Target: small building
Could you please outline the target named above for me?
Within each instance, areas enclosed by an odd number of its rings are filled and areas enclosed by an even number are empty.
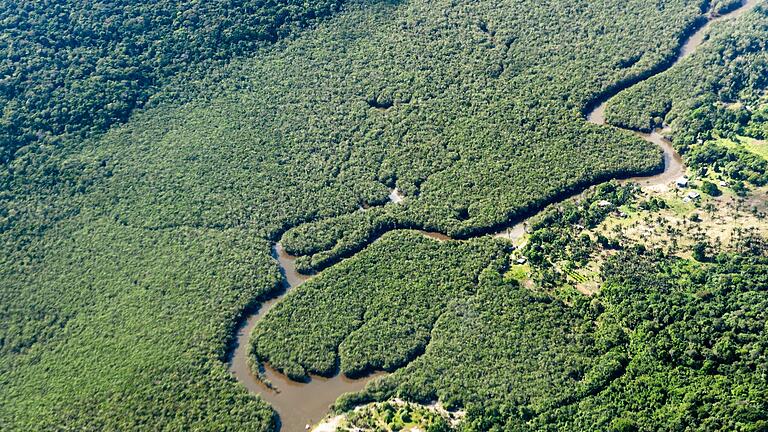
[[[700,198],[700,193],[696,191],[689,191],[687,195],[688,198],[692,200],[696,200],[696,199]]]
[[[682,188],[687,187],[689,183],[689,179],[686,177],[685,176],[678,178],[675,183],[677,187]]]
[[[728,183],[726,181],[722,180],[719,183],[719,185],[722,187],[727,187],[728,185]]]
[[[516,264],[521,265],[525,264],[527,261],[528,260],[524,257],[521,257],[516,260]]]
[[[604,208],[612,206],[612,203],[606,200],[602,200],[598,202],[598,206]]]

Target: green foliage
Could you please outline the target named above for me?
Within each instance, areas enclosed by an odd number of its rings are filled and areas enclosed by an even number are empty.
[[[626,251],[611,257],[603,268],[604,288],[596,299],[577,301],[571,308],[555,300],[504,282],[501,276],[489,270],[481,276],[477,294],[453,305],[436,323],[431,341],[422,357],[366,389],[360,399],[398,396],[418,400],[439,399],[450,406],[465,407],[468,415],[462,427],[468,431],[515,430],[756,430],[767,421],[768,403],[765,378],[768,341],[764,327],[768,295],[768,257],[761,255],[722,256],[718,264],[699,267],[659,255]]]
[[[768,8],[759,4],[755,10],[740,19],[720,24],[712,29],[708,42],[688,59],[666,73],[656,76],[621,93],[613,99],[607,110],[607,118],[610,123],[643,130],[659,125],[650,118],[658,117],[673,125],[674,144],[686,158],[687,163],[694,168],[710,168],[733,180],[761,186],[768,183],[768,161],[759,155],[739,147],[729,148],[712,141],[721,137],[737,140],[740,134],[760,139],[764,137],[766,110],[761,96],[768,83],[768,54],[766,26],[768,22]],[[734,101],[741,102],[732,107]],[[708,187],[716,194],[715,188]]]
[[[311,105],[311,112],[295,107],[291,119],[314,118],[319,111],[336,118],[345,113],[356,119],[366,119],[367,133],[350,136],[340,130],[334,130],[337,142],[352,142],[349,161],[359,161],[365,157],[378,158],[381,167],[359,174],[401,188],[409,198],[408,211],[355,214],[296,228],[284,237],[287,249],[309,257],[301,261],[303,271],[318,270],[361,249],[378,231],[397,227],[432,229],[463,238],[529,213],[599,179],[659,168],[658,150],[646,147],[642,156],[633,150],[638,143],[625,134],[589,125],[562,108],[581,109],[601,89],[569,82],[574,93],[563,92],[563,84],[544,83],[528,64],[550,62],[548,81],[561,82],[583,76],[601,76],[594,71],[564,72],[569,68],[581,69],[586,61],[593,68],[608,67],[603,63],[591,64],[595,56],[585,44],[571,47],[579,62],[573,63],[557,58],[562,48],[548,52],[546,61],[529,50],[550,39],[541,37],[535,40],[520,30],[530,21],[550,18],[534,5],[525,5],[502,19],[479,6],[469,16],[487,24],[453,36],[463,44],[433,45],[431,39],[411,39],[411,16],[399,13],[400,28],[391,30],[414,43],[396,54],[383,51],[392,36],[370,31],[364,35],[378,42],[357,41],[363,46],[350,58],[340,58],[336,53],[323,54],[323,60],[338,65],[339,76],[360,75],[360,81],[337,81],[326,90],[330,95],[349,95],[330,107]],[[648,51],[638,62],[611,71],[608,75],[627,76],[649,67],[665,55]],[[284,90],[294,94],[308,82],[320,82],[308,66],[288,75],[297,77]],[[463,86],[474,89],[476,108],[485,114],[467,118],[467,109],[457,102],[465,97],[453,90]],[[437,62],[455,65],[455,74],[447,78],[422,72],[419,65]],[[621,150],[601,151],[578,163],[573,157],[591,154],[589,148],[598,141],[603,147],[624,140]],[[490,79],[484,71],[490,60],[499,60],[506,73]],[[301,65],[310,54],[298,47],[282,63]],[[363,102],[375,97],[394,101],[384,112]],[[305,133],[317,127],[309,123],[295,132],[297,140],[312,141]],[[442,29],[432,14],[427,13],[420,27]],[[632,169],[619,160],[605,160],[620,155],[642,164]],[[346,66],[349,61],[369,72],[375,81]],[[429,133],[422,135],[419,131],[425,117],[430,119]],[[573,27],[547,29],[547,33],[572,32]],[[529,95],[538,102],[532,104],[514,95]],[[525,21],[516,15],[522,11],[532,15]],[[475,39],[487,41],[482,47],[473,45]],[[519,53],[514,59],[498,51]],[[415,11],[418,5],[412,4],[402,11]],[[358,147],[365,150],[366,156],[356,154]],[[495,19],[506,24],[489,25]],[[568,12],[582,14],[580,7]],[[557,94],[549,93],[548,88],[557,88]],[[624,44],[610,47],[624,50]],[[349,162],[343,161],[336,165],[349,166]],[[458,20],[470,19],[460,13]],[[508,49],[501,41],[510,40]],[[658,28],[657,32],[676,31]],[[578,153],[566,150],[579,147]],[[604,31],[617,32],[612,26]],[[381,58],[390,59],[381,65]]]
[[[710,3],[710,14],[713,16],[717,16],[725,14],[743,5],[743,0],[715,0]]]
[[[532,232],[523,252],[533,266],[537,281],[544,288],[551,289],[565,283],[565,275],[555,269],[554,264],[561,261],[577,266],[585,266],[598,247],[615,248],[620,245],[603,235],[597,236],[597,243],[588,236],[582,234],[584,228],[594,228],[603,221],[620,206],[632,201],[637,191],[637,186],[631,184],[621,185],[615,182],[607,182],[583,194],[583,199],[567,201],[544,210],[532,223]],[[610,204],[601,206],[605,202]]]
[[[597,95],[644,75],[668,59],[678,37],[699,15],[699,4],[678,0],[656,3],[638,0],[595,2],[507,0],[501,3],[437,1],[358,3],[297,37],[269,47],[267,43],[336,10],[341,3],[247,2],[5,2],[0,7],[4,55],[0,99],[4,172],[0,173],[0,240],[3,250],[0,272],[0,424],[4,430],[271,430],[274,422],[267,406],[241,388],[225,370],[226,348],[239,315],[276,286],[278,274],[268,248],[284,231],[308,221],[319,225],[298,229],[291,243],[309,255],[332,251],[311,267],[323,267],[363,247],[373,233],[395,227],[420,227],[463,236],[489,230],[598,181],[657,169],[662,161],[658,150],[629,133],[587,124],[581,114]],[[289,322],[305,333],[291,333],[286,346],[296,347],[292,358],[276,340],[255,340],[274,362],[298,377],[308,370],[331,372],[337,352],[344,371],[398,367],[434,344],[436,356],[427,354],[402,371],[423,370],[429,385],[416,374],[401,383],[397,374],[377,390],[383,395],[393,388],[418,400],[436,394],[454,406],[469,400],[474,428],[487,431],[507,418],[513,423],[582,394],[572,385],[587,373],[594,357],[589,332],[592,324],[565,305],[508,284],[484,281],[499,271],[480,271],[502,254],[500,245],[488,242],[439,244],[415,235],[394,234],[352,259],[371,266],[340,264],[287,299],[270,320],[285,322],[293,304],[301,313]],[[616,352],[589,386],[592,393],[608,383],[625,360]],[[382,204],[393,185],[405,192],[406,202],[360,213],[359,206]],[[717,352],[739,359],[740,352],[724,341]],[[308,318],[350,307],[312,322]]]
[[[693,146],[686,157],[692,167],[709,167],[736,181],[746,182],[760,186],[768,184],[768,161],[759,156],[744,149],[736,148],[728,148],[711,141],[707,141],[702,145]]]
[[[768,139],[768,105],[763,105],[749,112],[749,116],[747,122],[741,130],[743,134],[758,139],[763,140]]]
[[[296,261],[298,271],[305,273],[321,270],[337,262],[343,258],[349,257],[361,250],[384,233],[399,228],[408,228],[417,227],[415,223],[402,223],[397,215],[402,214],[402,208],[393,204],[384,207],[378,207],[351,213],[334,218],[323,219],[310,223],[300,225],[287,231],[281,239],[281,243],[289,254],[302,256]]]
[[[638,205],[639,208],[646,211],[655,212],[659,210],[668,208],[668,205],[663,199],[655,197],[651,197],[650,199],[643,201],[639,202]]]
[[[474,283],[482,269],[499,258],[504,244],[474,241],[466,243],[452,242],[443,243],[414,232],[393,232],[349,260],[327,270],[291,293],[260,322],[253,334],[253,351],[260,360],[267,360],[274,367],[297,379],[305,378],[308,373],[326,375],[333,374],[339,366],[343,373],[354,376],[377,370],[393,370],[405,364],[421,353],[428,342],[433,325],[449,303],[472,294],[475,290]]]
[[[728,102],[740,100],[754,101],[768,82],[768,51],[765,46],[768,39],[765,23],[768,18],[768,8],[759,4],[754,11],[737,20],[733,20],[713,26],[707,42],[686,60],[665,73],[657,75],[620,93],[609,105],[605,115],[609,123],[639,130],[647,130],[658,125],[660,119],[673,124],[676,134],[676,144],[680,146],[697,142],[696,133],[711,133],[717,130],[711,126],[716,124],[710,116],[691,122],[685,126],[680,125],[691,111],[697,108],[713,109],[712,102],[719,101]],[[695,123],[697,127],[691,127],[690,123]]]
[[[308,3],[291,0],[264,2],[249,0],[219,0],[200,2],[172,0],[150,1],[56,0],[52,1],[32,0],[23,2],[9,1],[0,3],[0,65],[4,78],[0,84],[0,105],[3,109],[0,132],[0,164],[8,162],[17,150],[32,143],[57,144],[60,136],[81,136],[104,131],[114,124],[126,121],[134,109],[143,107],[162,86],[170,83],[177,74],[184,74],[195,68],[203,70],[239,55],[248,54],[307,25],[314,19],[327,16],[339,10],[343,0],[325,0]]]
[[[732,183],[731,187],[738,196],[746,196],[748,192],[748,190],[745,185],[743,181],[736,181]]]
[[[706,242],[697,242],[692,249],[692,255],[695,260],[702,262],[707,259],[707,253],[709,246]]]
[[[57,430],[64,427],[74,430],[176,430],[233,428],[266,431],[273,429],[272,410],[234,383],[221,360],[241,309],[278,284],[278,271],[268,257],[268,244],[246,230],[215,230],[186,228],[152,231],[121,225],[109,219],[83,214],[17,249],[5,248],[0,260],[0,368],[0,421],[3,430]]]
[[[713,183],[709,181],[706,180],[702,182],[701,187],[700,187],[703,192],[711,196],[718,196],[722,195],[722,191],[718,188],[718,186]]]
[[[768,340],[764,325],[768,301],[768,250],[757,246],[732,255],[720,253],[712,264],[695,264],[633,247],[610,257],[602,269],[603,290],[592,299],[574,298],[570,307],[547,295],[536,294],[506,281],[493,267],[481,272],[476,293],[452,304],[435,324],[424,354],[403,368],[368,387],[362,394],[340,399],[337,408],[343,409],[356,402],[385,399],[395,396],[421,401],[438,399],[450,407],[467,408],[464,430],[677,430],[758,430],[768,420],[766,390]],[[597,197],[614,199],[623,189],[608,184],[594,196],[589,195],[580,203],[545,212],[533,226],[532,239],[543,233],[569,233],[569,219],[584,221]],[[568,217],[571,211],[579,218]]]
[[[490,269],[483,272],[475,295],[453,303],[435,324],[431,340],[424,355],[365,391],[378,398],[395,395],[409,399],[427,401],[437,398],[449,407],[465,407],[468,411],[465,430],[491,430],[496,422],[520,427],[538,411],[548,409],[573,399],[582,390],[579,382],[591,368],[596,351],[590,333],[592,325],[559,301],[533,293],[513,283],[506,283],[496,270]]]
[[[686,426],[699,430],[751,430],[757,423],[765,421],[766,405],[765,358],[764,306],[768,300],[766,288],[768,264],[765,256],[728,256],[714,265],[699,267],[659,256],[623,253],[609,260],[603,271],[606,281],[600,299],[607,309],[601,320],[617,320],[617,324],[631,332],[631,341],[628,346],[630,360],[625,373],[602,392],[580,402],[578,411],[563,409],[577,429],[594,428],[596,418],[632,416],[639,430],[664,430]]]
[[[608,429],[611,432],[637,432],[638,430],[637,424],[633,420],[626,418],[621,417],[613,420],[610,425]]]
[[[395,403],[385,402],[370,405],[347,414],[348,425],[340,429],[346,431],[356,430],[362,432],[371,432],[375,431],[388,432],[417,429],[429,432],[449,432],[456,429],[451,427],[443,413],[439,413],[430,408],[411,403]]]

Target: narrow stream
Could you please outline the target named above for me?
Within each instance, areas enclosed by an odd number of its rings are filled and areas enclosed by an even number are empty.
[[[661,173],[651,176],[644,176],[631,178],[624,180],[635,182],[644,186],[655,187],[665,186],[685,174],[685,168],[682,158],[674,149],[670,141],[664,137],[664,133],[670,132],[668,129],[657,129],[650,133],[633,132],[645,140],[660,147],[663,151],[664,169]],[[707,33],[714,23],[740,16],[754,8],[761,0],[746,0],[739,7],[728,13],[715,17],[710,18],[705,24],[688,37],[679,50],[674,62],[656,75],[669,69],[693,53],[703,44]],[[586,117],[588,121],[594,124],[606,126],[605,111],[608,101],[621,91],[626,89],[620,89],[615,92],[604,95],[600,100],[600,102]]]
[[[278,243],[273,250],[273,254],[279,265],[284,278],[284,291],[262,304],[258,311],[247,318],[238,329],[236,342],[228,367],[237,380],[251,392],[259,395],[273,406],[280,418],[282,432],[298,432],[306,429],[306,425],[314,425],[327,414],[329,406],[343,393],[361,390],[368,381],[383,373],[374,374],[360,379],[350,379],[341,374],[328,378],[312,376],[309,382],[303,383],[295,382],[266,365],[263,372],[274,388],[269,388],[253,375],[249,367],[247,349],[250,334],[257,323],[286,293],[310,278],[297,272],[294,265],[295,257],[288,255]],[[650,187],[664,187],[685,173],[685,168],[681,157],[662,134],[667,131],[657,130],[647,134],[634,132],[647,141],[659,146],[663,150],[664,168],[661,173],[649,176],[626,179]],[[747,0],[742,6],[727,14],[711,19],[687,39],[671,67],[695,51],[704,41],[706,33],[714,22],[739,16],[756,6],[762,0]],[[599,125],[605,125],[605,110],[607,103],[619,91],[602,96],[599,104],[586,116],[589,122]],[[524,236],[526,223],[522,221],[494,235],[515,240]],[[421,232],[425,235],[440,240],[451,239],[441,233]],[[404,197],[396,190],[389,195],[392,202],[399,203]]]

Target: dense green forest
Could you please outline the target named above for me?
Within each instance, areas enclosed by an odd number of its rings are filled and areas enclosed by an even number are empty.
[[[201,2],[170,0],[155,1],[35,0],[31,1],[6,1],[0,4],[0,105],[2,112],[0,135],[0,164],[27,153],[45,151],[37,146],[61,145],[63,141],[71,142],[95,132],[103,132],[114,124],[126,121],[135,109],[146,106],[162,87],[169,84],[185,85],[201,73],[236,56],[247,54],[305,27],[314,19],[336,13],[344,3],[340,0],[318,1],[311,3],[283,0],[265,2],[248,0],[220,0]],[[16,155],[18,150],[31,144],[35,145]]]
[[[764,90],[768,84],[768,53],[766,49],[768,14],[768,7],[760,3],[754,11],[738,20],[726,23],[713,29],[709,36],[709,42],[680,65],[665,73],[656,76],[619,94],[608,107],[607,118],[610,123],[644,131],[667,122],[673,126],[675,145],[693,168],[706,170],[711,168],[736,182],[761,186],[768,183],[768,162],[763,154],[757,154],[741,147],[727,147],[718,138],[740,141],[743,136],[764,140],[766,103]]]
[[[221,362],[231,329],[229,324],[239,312],[231,305],[245,305],[277,285],[279,274],[269,258],[269,244],[245,230],[218,230],[188,228],[154,231],[122,226],[111,220],[82,214],[52,229],[48,234],[25,245],[22,253],[4,254],[0,266],[3,288],[0,294],[0,373],[3,377],[0,394],[0,428],[4,430],[100,430],[176,430],[231,427],[271,430],[272,410],[229,382],[229,373]]]
[[[425,403],[437,399],[448,406],[468,410],[462,430],[674,430],[697,424],[696,430],[762,430],[768,425],[766,363],[768,341],[764,326],[768,284],[768,252],[765,241],[745,236],[737,254],[714,251],[701,261],[684,260],[635,244],[579,235],[580,228],[596,227],[619,206],[632,204],[649,209],[662,205],[654,199],[639,202],[636,186],[608,183],[591,190],[578,200],[549,208],[532,222],[529,240],[523,251],[535,271],[536,288],[523,288],[501,260],[482,270],[470,295],[452,298],[432,328],[424,354],[391,375],[373,383],[363,393],[343,396],[335,407],[342,411],[361,403],[398,397]],[[323,273],[323,285],[337,283],[336,307],[346,308],[365,303],[368,311],[390,310],[377,295],[358,293],[346,275],[336,275],[336,269],[366,269],[369,255],[389,242],[387,237],[373,246]],[[550,263],[565,260],[582,266],[594,250],[604,248],[616,251],[601,268],[602,292],[590,298],[561,288],[568,282]],[[294,311],[303,319],[264,320],[262,330],[275,333],[273,340],[292,334],[318,334],[319,342],[296,342],[305,344],[328,343],[328,329],[310,323],[336,321],[318,318],[328,310],[313,310],[294,298],[285,300],[280,316],[295,318]],[[377,356],[369,350],[338,350],[341,365],[360,362],[360,355]],[[400,283],[396,274],[391,291],[410,296],[409,285]],[[289,345],[278,349],[277,360],[302,349]],[[300,298],[317,296],[317,287],[304,286]],[[422,242],[446,249],[457,242],[438,243],[425,238]],[[332,344],[311,353],[337,351]],[[315,360],[298,355],[291,360],[311,363]],[[368,337],[379,340],[383,333],[369,330]],[[612,202],[611,208],[598,205],[601,200]],[[487,238],[472,241],[477,244],[494,241]],[[362,327],[353,334],[359,340]]]
[[[693,115],[696,109],[708,106],[718,102],[745,101],[750,106],[759,99],[766,84],[768,61],[766,50],[766,29],[765,24],[768,19],[768,7],[759,3],[754,11],[736,20],[726,21],[714,27],[708,35],[708,42],[680,64],[666,72],[655,76],[622,92],[612,100],[605,114],[609,123],[638,130],[648,130],[659,125],[663,122],[670,123],[678,129],[678,122],[682,122],[685,117]],[[695,142],[696,136],[684,137],[687,143]],[[687,135],[689,131],[685,128],[677,130],[679,134]],[[701,132],[709,131],[712,127],[703,127]]]
[[[353,258],[329,269],[288,296],[260,322],[252,336],[254,354],[258,358],[268,359],[272,366],[299,380],[306,378],[308,373],[331,375],[338,369],[350,376],[361,375],[374,370],[393,370],[405,364],[421,353],[429,341],[432,327],[449,303],[471,296],[475,290],[474,283],[483,269],[503,257],[504,243],[477,242],[441,242],[411,231],[390,233]]]
[[[592,298],[582,296],[567,304],[551,295],[521,287],[516,280],[506,280],[497,268],[489,267],[480,274],[476,294],[452,303],[436,323],[424,355],[391,375],[371,384],[362,394],[344,396],[336,403],[339,410],[372,400],[385,400],[394,395],[417,401],[439,399],[450,406],[467,408],[467,417],[462,430],[479,431],[522,430],[709,430],[760,431],[768,427],[767,341],[765,308],[768,297],[768,257],[763,249],[760,255],[720,255],[717,261],[703,265],[633,248],[614,255],[602,268],[603,292]]]
[[[340,369],[355,374],[374,368],[395,369],[418,357],[362,395],[341,402],[403,394],[421,400],[434,396],[469,408],[468,428],[510,427],[600,429],[616,419],[622,427],[652,428],[657,417],[717,429],[759,430],[764,404],[759,372],[765,330],[758,327],[765,262],[756,257],[724,257],[723,265],[689,265],[653,255],[626,252],[605,268],[606,290],[594,301],[566,303],[547,294],[527,291],[503,276],[505,245],[494,241],[438,242],[413,233],[391,233],[348,261],[332,266],[392,228],[431,229],[461,237],[485,232],[603,179],[659,170],[660,151],[628,132],[585,123],[582,112],[599,96],[670,61],[681,37],[700,19],[707,3],[698,0],[574,2],[555,0],[360,2],[228,2],[4,2],[1,6],[0,142],[3,166],[0,188],[0,430],[274,430],[275,420],[269,406],[237,383],[226,369],[227,350],[241,315],[278,289],[280,276],[269,247],[282,237],[288,250],[304,255],[303,270],[331,268],[287,297],[255,332],[255,353],[295,376]],[[732,337],[734,356],[722,358],[686,328],[712,309],[737,312],[742,304],[751,316],[711,328],[713,338]],[[663,346],[673,336],[716,362],[679,365],[658,350],[645,362],[642,347]],[[643,311],[656,306],[675,313],[645,340]],[[672,295],[660,299],[650,278],[632,279],[644,271],[656,275]],[[656,401],[631,419],[641,389]],[[404,203],[383,205],[393,186],[404,192]],[[269,339],[270,331],[287,335],[288,344]],[[363,314],[368,304],[391,306]],[[463,331],[475,336],[464,351]]]
[[[249,62],[236,63],[221,73],[232,77],[197,100],[176,109],[158,109],[139,115],[128,127],[116,129],[74,158],[25,168],[24,184],[58,172],[63,183],[73,183],[74,194],[92,184],[110,183],[109,202],[117,202],[119,217],[127,224],[153,227],[192,224],[211,227],[236,225],[253,221],[269,236],[305,220],[351,212],[360,204],[380,202],[389,186],[398,185],[413,202],[404,219],[414,225],[465,234],[527,211],[565,192],[609,176],[659,168],[658,150],[630,135],[585,124],[578,113],[586,102],[618,80],[639,73],[665,58],[672,49],[681,27],[663,25],[678,16],[681,26],[695,18],[699,6],[670,4],[661,10],[637,1],[618,9],[627,13],[617,20],[615,10],[606,5],[605,16],[577,4],[552,8],[526,5],[500,10],[445,5],[445,12],[416,3],[401,5],[363,5],[283,47]],[[651,28],[634,21],[639,9],[658,18]],[[648,52],[630,66],[619,61],[637,49]],[[529,34],[526,22],[553,22]],[[621,45],[626,27],[644,27]],[[656,43],[659,33],[669,34],[667,47]],[[388,110],[370,106],[372,99],[389,104]],[[610,15],[609,27],[590,35]],[[486,70],[492,66],[504,69],[498,77]],[[561,35],[569,36],[566,56]],[[582,37],[594,38],[596,44],[583,44]],[[106,183],[88,177],[111,176]],[[83,154],[96,160],[82,161]]]

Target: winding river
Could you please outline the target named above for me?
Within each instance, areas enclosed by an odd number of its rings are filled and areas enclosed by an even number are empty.
[[[355,380],[347,378],[342,373],[330,378],[312,376],[309,382],[295,382],[267,365],[263,366],[262,374],[273,385],[269,388],[251,372],[248,360],[247,346],[250,334],[256,324],[287,292],[310,278],[297,272],[294,263],[295,257],[288,255],[278,243],[273,250],[273,255],[278,262],[284,278],[283,283],[284,290],[275,297],[263,303],[256,313],[248,316],[244,324],[238,329],[236,346],[228,368],[234,375],[251,393],[258,393],[261,397],[272,405],[280,417],[282,431],[287,432],[303,431],[307,424],[315,424],[325,416],[330,405],[343,393],[361,390],[367,381],[376,375]]]
[[[249,335],[257,323],[286,293],[310,278],[297,272],[294,263],[295,257],[286,254],[279,243],[273,248],[273,254],[281,269],[284,290],[261,305],[257,312],[246,317],[237,330],[237,339],[229,359],[229,369],[236,379],[251,392],[259,395],[273,406],[280,418],[280,429],[284,432],[296,432],[305,430],[306,425],[314,425],[327,414],[329,406],[343,393],[361,390],[369,380],[381,374],[376,374],[358,379],[350,379],[341,374],[328,378],[312,376],[308,382],[300,383],[291,380],[282,374],[265,365],[261,373],[273,384],[269,388],[251,372],[248,360],[248,345]],[[663,129],[648,133],[633,132],[649,142],[659,146],[663,150],[664,170],[656,175],[625,179],[651,188],[664,187],[685,173],[685,168],[682,159],[665,137]],[[762,0],[748,0],[733,11],[718,17],[712,18],[688,37],[680,49],[677,57],[664,71],[668,69],[692,53],[704,42],[706,33],[714,22],[739,16],[756,6]],[[606,125],[605,110],[608,101],[623,88],[600,97],[596,106],[586,117],[589,122],[598,125]],[[525,232],[524,220],[494,235],[514,240],[523,236]],[[402,196],[394,190],[389,199],[396,204],[402,201]],[[450,239],[443,234],[423,232],[423,234],[441,240]]]

